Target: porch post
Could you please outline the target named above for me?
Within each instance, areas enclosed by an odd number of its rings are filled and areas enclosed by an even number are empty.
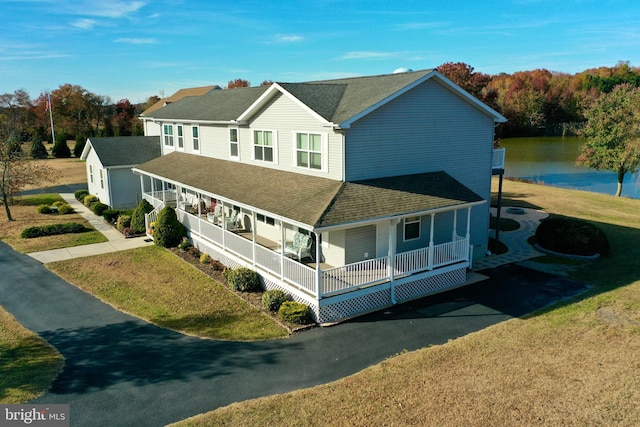
[[[390,281],[390,287],[391,301],[394,306],[397,302],[395,296],[395,274],[396,256],[397,234],[397,227],[400,222],[400,219],[394,219],[390,221],[389,238],[389,248],[388,252],[389,256],[389,269],[388,273]]]
[[[467,230],[466,234],[467,248],[467,252],[466,257],[468,262],[471,262],[470,249],[471,251],[470,234],[470,229],[471,211],[471,207],[467,207]]]
[[[252,253],[253,265],[255,269],[256,263],[256,215],[255,211],[252,211],[251,219],[252,241]]]
[[[452,241],[455,241],[457,236],[457,215],[458,209],[455,209],[454,212],[454,217],[452,235]]]
[[[284,266],[285,268],[284,258],[285,258],[284,254],[285,242],[286,233],[283,221],[280,221],[281,234],[280,247],[280,264],[281,279],[284,279],[285,275]]]
[[[431,212],[430,217],[430,238],[429,245],[428,266],[428,270],[432,270],[433,268],[434,250],[434,218],[435,214]]]
[[[321,260],[321,250],[320,235],[314,231],[311,231],[315,237],[315,246],[316,254],[315,253],[316,260],[316,296],[319,301],[322,294],[322,273],[320,264]]]

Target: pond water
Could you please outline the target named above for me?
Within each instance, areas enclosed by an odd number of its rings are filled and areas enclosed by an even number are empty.
[[[617,187],[617,173],[610,171],[597,171],[584,167],[578,166],[574,163],[580,152],[579,148],[583,142],[579,137],[537,137],[535,138],[507,138],[500,141],[501,146],[506,148],[505,161],[505,177],[513,177],[525,179],[539,184],[606,194],[615,195]],[[623,182],[622,197],[640,198],[640,177],[636,174],[627,173]]]

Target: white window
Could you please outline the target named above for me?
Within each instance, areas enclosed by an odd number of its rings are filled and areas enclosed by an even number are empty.
[[[183,126],[181,125],[177,125],[177,130],[176,128],[177,134],[177,145],[179,149],[183,150],[184,148],[184,143]]]
[[[195,152],[199,152],[200,148],[199,143],[199,130],[198,126],[194,125],[192,127],[192,139],[193,151]]]
[[[100,185],[101,189],[104,189],[104,180],[103,171],[101,168],[99,171]]]
[[[417,216],[412,217],[404,218],[404,241],[415,240],[420,238],[420,218],[421,217]]]
[[[239,142],[238,129],[236,128],[230,128],[229,131],[229,139],[230,153],[230,157],[233,159],[239,159]]]
[[[255,130],[253,134],[254,138],[253,142],[254,146],[254,159],[259,161],[270,162],[274,162],[274,132],[270,131],[262,130]]]
[[[93,165],[90,164],[89,167],[89,178],[91,183],[94,183],[94,176],[93,169]]]
[[[323,152],[322,135],[311,133],[296,133],[296,166],[305,168],[321,170],[323,169],[322,152]]]
[[[168,124],[164,124],[166,125],[163,125],[163,133],[164,145],[168,147],[172,147],[174,146],[173,125]]]

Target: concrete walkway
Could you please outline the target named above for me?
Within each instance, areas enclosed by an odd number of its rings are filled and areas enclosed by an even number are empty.
[[[89,256],[136,248],[153,244],[153,242],[145,237],[126,238],[112,226],[106,223],[102,217],[97,216],[85,206],[76,200],[73,194],[69,193],[60,193],[61,197],[74,208],[76,212],[82,215],[93,227],[104,235],[110,241],[106,242],[65,248],[36,252],[28,254],[28,255],[44,264],[59,261],[80,257]]]
[[[527,239],[534,235],[540,221],[548,217],[547,213],[540,210],[522,208],[517,211],[511,212],[509,207],[503,207],[501,210],[501,218],[516,220],[520,225],[519,229],[511,231],[501,231],[499,235],[500,242],[506,245],[509,250],[507,253],[498,255],[489,255],[482,260],[474,261],[473,266],[473,270],[477,271],[492,268],[511,263],[523,261],[543,255],[542,253],[534,249],[531,245],[527,243]],[[491,208],[491,213],[494,217],[497,212],[497,208]],[[490,230],[490,236],[495,239],[495,230]]]

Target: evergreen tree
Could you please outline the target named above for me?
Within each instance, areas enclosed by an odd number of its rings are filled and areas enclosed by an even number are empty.
[[[161,210],[158,216],[153,236],[154,236],[154,243],[159,246],[164,247],[175,247],[180,243],[185,234],[184,225],[178,221],[175,211],[172,207],[167,206]]]
[[[33,137],[30,154],[33,159],[44,159],[48,158],[48,152],[42,141],[43,140],[42,135],[37,134]]]
[[[136,208],[133,212],[131,219],[131,227],[135,233],[145,233],[145,215],[153,210],[153,206],[145,199],[142,199]]]

